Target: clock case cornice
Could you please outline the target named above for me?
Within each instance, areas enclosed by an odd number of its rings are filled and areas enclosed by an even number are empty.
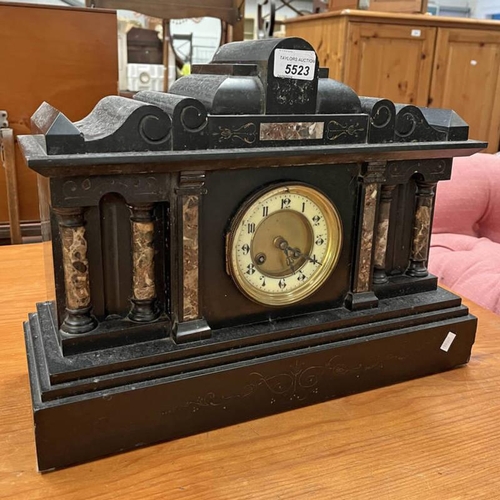
[[[299,38],[255,40],[250,51],[245,44],[235,43],[222,46],[210,64],[193,66],[193,74],[177,80],[168,93],[144,91],[138,93],[131,99],[112,95],[102,99],[87,117],[74,123],[48,103],[43,103],[31,119],[34,135],[19,138],[28,166],[43,176],[98,175],[116,172],[117,165],[125,173],[170,172],[195,169],[245,168],[241,161],[252,157],[259,160],[259,166],[292,164],[305,165],[386,160],[440,158],[468,155],[485,147],[484,142],[468,140],[468,126],[454,111],[397,104],[387,99],[360,97],[346,85],[328,78],[328,69],[318,67],[317,57],[312,81],[274,77],[272,70],[276,50],[314,51],[308,43]]]
[[[287,147],[215,150],[172,152],[86,154],[64,155],[47,155],[36,136],[21,136],[19,140],[27,165],[33,170],[45,177],[69,177],[77,175],[98,176],[118,173],[137,174],[179,172],[193,170],[206,170],[259,168],[286,165],[332,165],[346,163],[357,163],[375,161],[393,161],[435,159],[468,156],[485,148],[487,144],[480,141],[471,140],[456,142],[401,143],[391,144],[361,144],[342,146]],[[252,164],[243,162],[258,158],[258,163]]]

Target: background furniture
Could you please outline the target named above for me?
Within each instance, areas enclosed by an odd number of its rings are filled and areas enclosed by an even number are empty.
[[[257,17],[258,27],[257,38],[278,37],[282,37],[282,31],[283,21],[276,18],[281,16],[277,13],[282,9],[288,9],[295,15],[300,16],[323,12],[328,10],[328,0],[312,0],[312,10],[304,10],[304,4],[302,1],[300,7],[294,5],[295,0],[257,0]]]
[[[500,322],[497,316],[469,302],[464,302],[479,319],[479,329],[470,364],[456,370],[348,397],[119,455],[45,475],[36,473],[30,399],[22,323],[35,304],[44,297],[45,289],[41,244],[0,247],[0,309],[2,313],[0,355],[0,490],[2,499],[42,500],[60,498],[104,500],[119,499],[220,500],[288,498],[293,499],[405,499],[498,498],[498,456],[500,452],[500,434],[497,411],[500,404]]]
[[[408,13],[425,13],[427,9],[428,0],[329,0],[329,11],[336,11],[344,9],[362,9],[374,11]]]
[[[127,63],[154,64],[163,64],[163,44],[156,31],[151,29],[145,29],[136,27],[132,27],[127,33]]]
[[[205,0],[201,2],[188,2],[181,0],[86,0],[86,5],[93,8],[98,7],[109,9],[122,9],[134,11],[155,18],[162,19],[163,33],[163,92],[168,90],[176,71],[169,75],[169,66],[173,66],[171,57],[175,58],[174,66],[180,72],[187,61],[183,61],[180,53],[175,53],[175,47],[172,43],[173,36],[170,32],[169,20],[177,19],[211,17],[219,19],[222,33],[220,39],[221,44],[233,41],[244,40],[244,24],[245,0]],[[121,96],[132,97],[128,92],[121,92]],[[169,57],[169,43],[173,52]],[[152,86],[150,90],[159,90]],[[154,75],[155,80],[159,75]],[[140,90],[138,88],[128,90]]]
[[[117,30],[115,13],[110,11],[4,3],[0,4],[0,18],[1,22],[0,43],[2,48],[0,90],[0,110],[7,111],[9,125],[17,135],[30,133],[30,117],[44,100],[63,110],[71,120],[79,120],[91,111],[98,100],[107,95],[117,94],[118,69],[117,56]],[[26,167],[16,145],[15,162],[18,188],[19,214],[21,222],[39,220],[36,174]],[[9,238],[8,224],[9,219],[6,182],[2,167],[0,169],[0,227],[0,239]]]
[[[20,220],[19,215],[19,197],[17,183],[17,177],[15,156],[16,154],[14,133],[12,129],[8,127],[8,123],[5,119],[0,129],[0,161],[2,162],[5,172],[5,188],[8,213],[10,240],[12,244],[22,243],[22,237]],[[3,116],[7,116],[6,112],[2,110]]]
[[[111,9],[124,9],[142,13],[148,16],[165,19],[176,18],[182,18],[201,17],[208,16],[222,19],[230,24],[236,24],[243,12],[244,0],[208,0],[192,2],[187,2],[183,0],[86,0],[87,6],[92,7]]]
[[[330,77],[348,84],[359,94],[364,96],[385,97],[395,102],[453,109],[470,125],[470,138],[489,141],[488,153],[499,150],[500,134],[500,22],[465,19],[441,18],[431,16],[390,14],[347,10],[291,19],[287,23],[287,36],[299,36],[309,41],[316,48],[321,66],[330,68]]]
[[[453,165],[452,180],[438,184],[429,263],[429,270],[438,277],[440,282],[500,315],[500,155],[477,154],[467,158],[456,158]]]
[[[200,17],[208,16],[220,19],[228,24],[230,28],[226,41],[237,40],[243,40],[244,24],[245,0],[206,0],[194,2],[188,2],[184,0],[86,0],[86,5],[89,6],[110,9],[122,9],[135,11],[150,16],[166,20],[173,19]]]

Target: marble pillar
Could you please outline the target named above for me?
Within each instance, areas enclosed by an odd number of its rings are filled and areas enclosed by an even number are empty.
[[[361,178],[361,196],[359,245],[357,251],[354,270],[352,291],[347,298],[346,304],[350,309],[355,310],[374,307],[379,303],[372,289],[372,278],[374,262],[374,256],[375,236],[377,228],[377,219],[380,185],[385,182],[386,162],[371,162],[365,165],[364,172]]]
[[[130,212],[132,247],[132,262],[133,266],[132,281],[132,296],[131,300],[132,304],[129,314],[130,319],[137,322],[150,322],[155,320],[159,314],[156,304],[155,268],[154,257],[155,252],[154,245],[154,233],[153,204],[129,205]]]
[[[413,277],[424,277],[428,275],[427,264],[429,248],[434,198],[436,183],[426,182],[417,180],[416,207],[413,225],[413,230],[412,245],[410,259],[410,263],[407,274]]]
[[[87,241],[85,235],[84,211],[81,207],[76,208],[53,208],[58,218],[61,241],[66,305],[66,314],[61,326],[63,332],[71,334],[80,334],[89,332],[97,326],[97,322],[91,314],[92,307],[90,289],[89,266],[87,256]]]
[[[178,231],[178,254],[180,263],[179,276],[179,288],[177,314],[177,325],[175,331],[175,337],[178,342],[183,342],[210,337],[210,328],[202,316],[200,292],[200,216],[202,196],[205,192],[204,184],[205,180],[205,172],[181,172],[178,187],[176,191],[178,202],[179,224]]]
[[[373,281],[374,284],[383,284],[388,282],[388,280],[385,269],[386,265],[386,258],[388,239],[390,215],[393,192],[396,185],[382,185],[381,190],[378,220],[375,242],[374,264]]]

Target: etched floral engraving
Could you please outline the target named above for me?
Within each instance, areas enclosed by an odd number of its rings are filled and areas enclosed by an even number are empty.
[[[219,142],[227,141],[236,142],[240,141],[247,144],[252,144],[256,141],[257,137],[257,126],[253,123],[248,123],[235,129],[231,129],[227,127],[219,127],[219,132],[214,133],[214,135],[219,137]]]
[[[195,413],[201,410],[220,407],[225,409],[240,400],[253,396],[259,391],[265,391],[270,395],[269,404],[274,405],[281,401],[291,401],[302,402],[313,397],[326,387],[325,385],[340,377],[351,376],[357,376],[375,369],[382,369],[386,360],[391,359],[403,361],[401,356],[390,356],[382,360],[378,360],[368,365],[359,363],[354,366],[339,362],[340,355],[335,355],[323,364],[306,365],[298,361],[291,365],[288,371],[272,375],[265,375],[256,371],[249,373],[247,381],[240,392],[232,394],[217,394],[213,389],[164,413],[169,414],[184,411]]]
[[[139,176],[126,176],[116,177],[107,176],[96,179],[86,178],[74,178],[63,183],[62,190],[65,200],[77,200],[81,198],[87,199],[90,193],[99,197],[104,193],[112,192],[123,193],[127,190],[133,188],[135,195],[142,194],[156,193],[163,189],[163,185],[156,177],[143,175]]]
[[[349,136],[357,137],[365,131],[365,128],[358,123],[350,124],[343,124],[333,120],[328,123],[327,128],[327,139],[331,141],[335,141],[341,137],[348,135]]]

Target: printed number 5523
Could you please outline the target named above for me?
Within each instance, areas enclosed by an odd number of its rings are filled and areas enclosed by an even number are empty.
[[[285,74],[297,75],[301,75],[308,76],[310,71],[310,67],[308,66],[299,65],[295,64],[287,64],[285,68]]]

